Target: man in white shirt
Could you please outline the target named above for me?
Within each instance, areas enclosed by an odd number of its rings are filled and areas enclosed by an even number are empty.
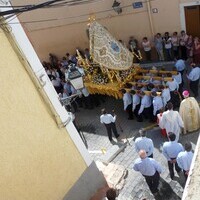
[[[170,101],[167,105],[168,110],[163,113],[160,124],[162,128],[166,129],[167,134],[171,132],[175,134],[176,136],[176,141],[180,140],[179,139],[179,136],[181,132],[181,129],[184,129],[184,126],[183,121],[179,113],[180,112],[174,111],[173,110],[173,105]]]
[[[140,150],[139,153],[140,158],[136,159],[134,163],[133,169],[136,171],[140,172],[144,177],[146,181],[147,185],[148,183],[149,188],[153,194],[155,194],[159,191],[158,189],[160,177],[160,173],[162,173],[162,169],[161,165],[152,158],[148,158],[146,154],[145,150]]]
[[[191,91],[194,93],[194,97],[197,97],[198,95],[199,86],[200,72],[200,68],[198,66],[197,67],[195,63],[192,63],[191,65],[192,69],[188,76],[186,77],[188,78]]]
[[[129,117],[128,116],[128,120],[132,120],[133,119],[132,104],[132,98],[130,93],[126,92],[125,88],[124,90],[123,88],[121,91],[123,95],[124,110],[125,111],[127,112]]]
[[[136,138],[135,143],[135,148],[136,152],[140,153],[138,152],[141,150],[145,150],[148,157],[153,158],[153,152],[154,148],[153,141],[149,138],[146,137],[146,131],[141,129],[142,130],[139,130],[140,137]]]
[[[181,59],[177,59],[179,60],[176,60],[175,66],[178,72],[180,72],[183,77],[183,75],[184,71],[186,67],[185,62],[185,61]]]
[[[173,74],[172,77],[178,84],[179,85],[179,89],[178,90],[181,95],[183,91],[183,81],[181,73],[176,70],[176,68],[173,68],[173,71],[177,71],[177,74]]]
[[[153,98],[153,121],[157,122],[156,121],[157,119],[157,114],[161,113],[160,112],[160,108],[161,109],[164,107],[162,99],[162,97],[157,95],[157,92],[153,91],[151,94]]]
[[[172,49],[171,37],[169,36],[169,32],[165,32],[165,34],[163,38],[164,45],[165,49],[166,56],[168,61],[171,60],[172,60],[172,56],[171,47]]]
[[[188,39],[189,36],[186,34],[184,30],[181,31],[180,41],[180,45],[181,57],[183,60],[187,60],[187,50],[186,46]]]
[[[141,101],[141,105],[140,108],[138,112],[138,116],[139,115],[143,114],[145,118],[149,119],[151,121],[153,117],[153,113],[152,100],[151,96],[146,95],[142,90],[140,93],[141,99],[142,97]]]
[[[179,89],[179,84],[177,82],[173,77],[172,79],[174,80],[170,81],[167,81],[166,85],[169,87],[170,92],[172,92]]]
[[[117,139],[118,138],[119,138],[120,135],[117,132],[115,124],[116,119],[116,115],[114,115],[114,117],[110,114],[108,114],[106,110],[105,109],[105,108],[101,110],[102,114],[100,117],[100,122],[105,125],[107,131],[108,137],[111,143],[113,141],[112,136],[112,131]]]
[[[169,86],[165,86],[165,88],[162,84],[159,88],[161,90],[162,94],[161,95],[163,101],[163,105],[165,108],[168,102],[169,102],[171,98],[170,91],[168,87]]]
[[[179,90],[179,85],[175,79],[174,80],[174,77],[172,81],[167,81],[166,86],[168,86],[170,91],[171,100],[170,100],[173,104],[174,108],[179,107],[181,99],[180,98],[178,90]]]
[[[138,122],[142,122],[143,120],[141,116],[142,115],[138,115],[138,112],[140,108],[140,102],[141,100],[139,95],[135,90],[131,90],[131,92],[130,92],[132,96],[132,110],[137,119]]]
[[[176,140],[175,142],[176,135],[173,133],[169,133],[168,138],[169,136],[169,141],[165,142],[163,145],[163,154],[166,158],[168,162],[168,166],[170,174],[171,179],[173,180],[174,176],[174,166],[175,168],[176,170],[178,174],[181,170],[177,163],[177,160],[176,160],[179,153],[183,151],[183,147],[179,142],[178,144]]]
[[[186,142],[184,148],[185,146],[185,150],[183,153],[183,151],[179,153],[176,160],[177,160],[178,166],[182,169],[186,180],[187,180],[187,179],[189,172],[193,157],[192,146],[190,142]]]

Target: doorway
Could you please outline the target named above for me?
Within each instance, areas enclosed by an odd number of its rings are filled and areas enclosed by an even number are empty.
[[[200,5],[196,5],[192,6],[188,6],[184,7],[185,21],[185,25],[187,34],[191,34],[191,35],[200,37]]]

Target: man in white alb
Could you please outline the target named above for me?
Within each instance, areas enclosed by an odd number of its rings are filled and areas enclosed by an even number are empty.
[[[178,141],[179,140],[179,136],[181,132],[181,129],[184,129],[184,124],[182,119],[179,113],[179,112],[173,110],[173,105],[170,101],[167,105],[168,110],[163,113],[160,124],[162,128],[166,129],[167,135],[171,132],[175,134],[176,135],[176,139],[174,140]]]

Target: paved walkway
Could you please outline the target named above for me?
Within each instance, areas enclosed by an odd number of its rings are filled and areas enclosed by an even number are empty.
[[[108,96],[105,103],[101,103],[101,106],[96,108],[93,110],[89,110],[81,109],[80,112],[76,113],[76,118],[83,133],[87,142],[88,150],[92,158],[96,161],[101,159],[103,155],[100,151],[108,151],[112,146],[108,139],[105,128],[99,121],[100,112],[103,107],[110,111],[114,108],[116,112],[118,119],[116,123],[119,133],[126,137],[131,141],[129,145],[125,148],[123,152],[119,153],[115,159],[112,162],[119,165],[123,165],[128,171],[128,174],[124,188],[120,192],[119,196],[119,200],[140,200],[144,199],[149,200],[158,199],[167,200],[172,200],[181,199],[183,191],[184,183],[184,178],[182,174],[176,174],[174,181],[170,179],[168,171],[167,162],[162,153],[162,144],[166,139],[161,136],[160,131],[158,127],[153,128],[147,132],[147,136],[151,138],[154,142],[155,149],[154,153],[154,157],[163,167],[164,171],[161,175],[160,187],[160,191],[157,196],[153,196],[149,190],[147,185],[143,177],[139,173],[132,170],[132,168],[134,161],[138,156],[134,148],[134,140],[138,135],[138,131],[140,128],[149,126],[151,124],[147,122],[140,123],[135,120],[127,120],[127,114],[123,110],[122,100],[117,100]],[[198,135],[198,133],[193,133],[181,137],[179,142],[183,143],[188,140],[192,142],[194,150]],[[119,130],[123,128],[123,132]]]

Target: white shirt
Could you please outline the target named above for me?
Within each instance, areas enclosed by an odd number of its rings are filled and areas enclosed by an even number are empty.
[[[171,39],[172,45],[175,46],[179,46],[179,40],[178,36],[172,36]]]
[[[167,103],[171,98],[170,92],[169,88],[166,88],[162,90],[162,96],[161,94],[164,106],[165,107]]]
[[[123,96],[124,109],[125,111],[129,104],[130,105],[132,103],[132,99],[131,94],[126,92]]]
[[[139,115],[143,112],[144,108],[147,108],[151,106],[152,102],[152,100],[150,96],[146,95],[145,95],[142,97],[141,104],[140,108],[138,112]]]
[[[113,117],[111,114],[104,114],[100,116],[100,122],[106,124],[114,123],[116,119],[116,116]]]
[[[178,154],[184,150],[182,144],[178,143],[176,142],[178,141],[167,141],[169,142],[165,142],[163,145],[163,154],[169,162],[172,159],[177,158]]]
[[[161,119],[160,126],[163,128],[161,129],[166,129],[167,135],[170,132],[174,133],[176,136],[176,141],[180,140],[179,139],[179,136],[181,131],[180,127],[184,128],[184,124],[182,119],[179,113],[179,112],[171,110],[168,110],[164,112]]]
[[[163,41],[167,42],[165,44],[165,49],[170,49],[172,47],[171,38],[170,36],[167,41],[165,40]]]
[[[180,72],[179,71],[177,75],[172,75],[172,79],[173,77],[179,85],[180,84],[182,83],[182,77]]]
[[[180,39],[180,44],[181,46],[185,46],[186,42],[187,44],[188,38],[189,37],[186,33],[185,35],[182,36],[181,34]]]
[[[157,96],[153,98],[153,115],[155,116],[157,111],[159,111],[162,107],[163,109],[163,104],[162,97],[161,96]]]
[[[167,81],[166,85],[168,86],[170,91],[178,90],[179,88],[179,86],[177,82],[175,81],[177,80],[172,80],[174,81]]]
[[[133,96],[132,94],[132,111],[134,111],[137,105],[140,104],[140,98],[138,94],[134,94]]]
[[[183,71],[185,68],[186,67],[185,64],[184,60],[180,59],[176,61],[175,66],[178,72],[179,71]]]
[[[142,159],[140,158],[136,159],[135,163],[134,164],[133,168],[135,171],[139,171],[142,175],[149,176],[153,176],[157,170],[158,173],[161,173],[162,171],[161,165],[153,159],[151,158],[145,157],[147,158]]]
[[[87,89],[84,87],[81,91],[84,97],[88,97],[90,95]]]
[[[190,169],[191,164],[193,157],[194,154],[190,151],[191,152],[183,151],[185,152],[180,152],[177,157],[177,160],[176,158],[179,167],[184,170],[187,171]]]
[[[149,41],[145,42],[142,42],[142,45],[144,49],[144,51],[150,51],[151,50],[151,46]]]
[[[54,87],[59,87],[61,84],[60,80],[56,78],[57,79],[54,79],[51,81]]]
[[[48,69],[47,68],[46,73],[49,75],[51,75],[51,71]]]
[[[189,80],[194,81],[198,80],[200,77],[200,68],[198,67],[196,67],[192,69],[188,76],[187,76]]]
[[[68,114],[71,118],[73,122],[75,120],[75,116],[72,112],[68,112]]]
[[[154,147],[153,142],[150,138],[144,137],[138,137],[135,141],[135,146],[136,152],[139,152],[141,150],[145,150],[147,154],[147,156],[151,156],[149,155],[153,154]]]

